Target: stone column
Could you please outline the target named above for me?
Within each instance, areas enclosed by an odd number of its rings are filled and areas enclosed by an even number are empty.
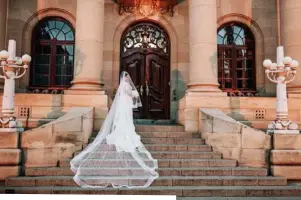
[[[6,30],[7,16],[7,6],[8,0],[0,0],[0,51],[8,48],[6,46],[5,44],[6,36],[7,28]],[[3,79],[1,79],[0,82],[0,89],[1,93],[3,91],[4,83]]]
[[[301,33],[301,14],[300,16],[301,10],[301,1],[297,0],[280,0],[281,20],[281,43],[284,47],[284,52],[285,56],[289,56],[301,63],[301,39],[300,35]],[[292,83],[288,84],[288,93],[292,94],[294,93],[301,94],[301,74],[297,74],[296,78]]]
[[[189,0],[189,42],[190,62],[189,73],[190,77],[190,81],[188,85],[188,92],[220,92],[217,76],[217,27],[216,4],[216,0]]]
[[[76,47],[75,54],[75,62],[74,77],[71,89],[78,90],[102,90],[101,77],[103,62],[103,51],[104,19],[104,0],[77,0],[76,27],[76,36],[75,43]]]
[[[6,30],[7,14],[7,0],[0,0],[0,50],[6,49],[5,43],[6,35]]]

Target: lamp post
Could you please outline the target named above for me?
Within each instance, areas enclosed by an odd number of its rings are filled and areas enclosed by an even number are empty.
[[[277,84],[277,91],[276,114],[276,120],[272,122],[272,123],[268,125],[268,132],[276,134],[299,134],[298,125],[290,120],[288,118],[288,108],[287,97],[286,84],[287,84],[293,81],[297,73],[297,68],[300,64],[295,60],[290,57],[284,57],[284,51],[282,46],[277,47],[277,63],[272,63],[272,61],[268,59],[264,60],[263,65],[265,68],[265,72],[269,80]]]
[[[5,80],[4,84],[4,88],[2,104],[2,115],[0,118],[0,123],[2,127],[0,128],[0,132],[19,132],[23,131],[22,124],[20,121],[18,121],[14,115],[14,108],[15,86],[15,79],[21,78],[26,72],[29,64],[31,60],[30,56],[26,54],[21,57],[16,57],[16,40],[9,40],[8,51],[4,50],[0,51],[0,68],[2,68],[3,75],[0,75],[0,78],[3,78]],[[21,74],[22,68],[23,72]]]

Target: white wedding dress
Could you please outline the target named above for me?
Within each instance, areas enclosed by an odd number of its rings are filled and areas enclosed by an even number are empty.
[[[153,159],[150,153],[145,148],[141,141],[140,137],[135,131],[135,127],[133,121],[133,108],[141,107],[141,101],[138,93],[127,72],[121,72],[120,84],[115,96],[113,103],[100,131],[94,141],[85,149],[71,160],[71,170],[75,173],[74,180],[80,187],[102,188],[110,186],[117,188],[123,187],[134,188],[144,188],[150,186],[155,179],[159,177],[158,173],[155,171],[158,167],[157,160]]]

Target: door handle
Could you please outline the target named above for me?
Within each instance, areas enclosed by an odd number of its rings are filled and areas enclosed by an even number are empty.
[[[143,96],[143,95],[144,89],[143,91],[143,86],[141,84],[140,89],[140,95]]]
[[[146,82],[146,95],[149,96],[149,89],[148,82]]]

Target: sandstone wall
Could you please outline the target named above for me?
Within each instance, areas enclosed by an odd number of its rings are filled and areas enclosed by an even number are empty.
[[[243,23],[256,27],[253,33],[259,35],[255,42],[258,47],[256,51],[257,64],[257,88],[260,92],[264,91],[270,94],[274,92],[274,84],[270,84],[264,76],[261,64],[265,57],[275,59],[277,26],[276,21],[276,6],[274,0],[247,0],[243,1],[237,0],[217,0],[217,19],[225,18],[220,23],[229,21],[243,19]],[[180,100],[184,98],[186,88],[189,81],[189,38],[188,27],[189,23],[188,16],[189,12],[188,0],[185,0],[174,8],[174,16],[170,17],[168,14],[161,16],[154,16],[149,19],[165,28],[171,40],[171,96],[174,92],[174,99],[171,103],[171,113],[172,119],[176,119]],[[66,0],[62,1],[56,0],[51,1],[47,0],[11,0],[9,4],[8,25],[8,38],[17,40],[17,55],[24,53],[31,53],[31,36],[32,30],[37,22],[41,19],[48,16],[60,16],[65,18],[75,26],[76,6],[76,0]],[[104,59],[102,78],[110,98],[112,95],[113,89],[117,87],[119,70],[120,44],[120,39],[123,31],[131,24],[144,18],[128,14],[118,15],[118,6],[111,0],[105,0],[104,49],[103,55]],[[29,73],[17,82],[17,91],[21,92],[25,92],[29,82]],[[234,17],[239,15],[244,16],[239,19]],[[86,31],[93,31],[93,26],[92,28]],[[207,19],[200,19],[200,22]]]

